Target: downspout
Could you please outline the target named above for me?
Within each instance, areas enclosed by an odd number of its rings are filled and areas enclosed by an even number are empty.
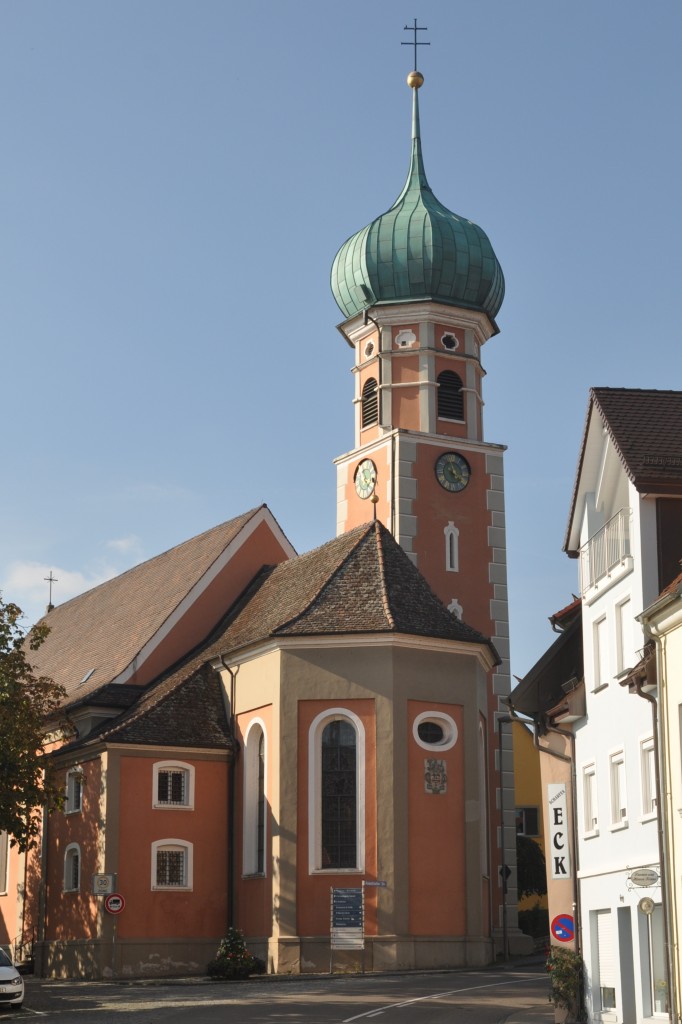
[[[234,907],[235,877],[235,813],[236,763],[238,751],[235,726],[236,720],[234,711],[236,690],[236,678],[239,668],[233,671],[226,662],[222,653],[219,657],[223,667],[230,675],[230,712],[229,725],[234,744],[234,756],[230,768],[228,786],[227,850],[228,854],[227,889],[228,916],[227,923],[228,927],[233,927],[235,918]]]
[[[666,801],[662,799],[661,776],[659,760],[659,726],[658,703],[654,696],[643,691],[644,679],[636,675],[632,680],[637,695],[651,703],[654,746],[654,759],[656,790],[661,805],[657,818],[657,832],[659,855],[664,937],[669,937],[669,902],[668,868],[665,843],[664,822],[666,811]],[[666,969],[666,981],[670,995],[669,1004],[669,1019],[673,1022],[678,1022],[677,1005],[677,995],[675,985],[675,976],[671,961],[672,943],[667,940],[665,961]],[[660,680],[660,645],[656,643],[657,677]]]
[[[48,831],[49,815],[46,807],[42,808],[42,828],[40,862],[40,877],[38,899],[38,912],[37,935],[38,947],[40,951],[40,962],[38,976],[44,976],[45,962],[45,953],[44,948],[46,929],[48,861]],[[25,854],[28,862],[29,851]]]

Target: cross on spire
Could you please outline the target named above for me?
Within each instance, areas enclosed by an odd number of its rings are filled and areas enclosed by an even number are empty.
[[[58,582],[58,579],[53,576],[52,570],[50,570],[49,576],[44,578],[45,581],[49,583],[49,596],[48,611],[54,607],[52,603],[52,587],[53,583]]]
[[[420,45],[430,45],[430,42],[424,42],[418,41],[417,35],[418,31],[426,31],[427,27],[417,25],[417,20],[415,17],[413,26],[406,25],[404,28],[405,31],[409,31],[414,33],[414,38],[412,42],[402,42],[402,45],[413,46],[414,50],[414,70],[417,71],[417,47]]]

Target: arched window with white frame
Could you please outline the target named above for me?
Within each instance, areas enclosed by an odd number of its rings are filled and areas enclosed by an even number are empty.
[[[265,724],[259,719],[255,719],[249,724],[245,737],[243,793],[243,875],[266,875],[267,812],[266,787],[266,745]]]
[[[77,843],[73,843],[66,846],[64,861],[64,880],[63,887],[65,892],[76,892],[80,890],[81,860],[80,848]]]
[[[181,839],[168,838],[152,843],[151,868],[151,890],[191,890],[193,886],[193,844]]]
[[[445,557],[446,571],[455,572],[459,572],[459,529],[450,520],[444,529],[445,547]]]
[[[191,811],[194,807],[195,770],[193,765],[180,761],[168,760],[153,763],[153,797],[152,806],[157,809],[162,808],[186,809]]]
[[[331,708],[317,716],[311,725],[309,735],[309,864],[311,872],[319,871],[364,872],[365,796],[365,729],[357,715],[345,708]]]

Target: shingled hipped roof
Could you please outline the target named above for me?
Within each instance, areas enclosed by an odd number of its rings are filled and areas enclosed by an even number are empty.
[[[682,494],[682,391],[671,391],[597,387],[590,389],[587,416],[580,453],[564,547],[569,553],[571,525],[575,514],[591,419],[594,414],[599,415],[628,476],[639,493]]]
[[[201,578],[260,509],[256,508],[195,537],[56,607],[43,620],[51,629],[45,644],[31,657],[36,671],[46,674],[65,687],[70,703],[98,690],[113,680],[131,664]]]

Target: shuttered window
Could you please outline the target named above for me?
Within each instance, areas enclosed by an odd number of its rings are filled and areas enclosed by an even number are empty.
[[[362,428],[378,423],[378,387],[376,379],[370,377],[366,382],[363,388],[361,405],[362,409]]]
[[[438,417],[460,421],[464,419],[462,381],[458,374],[452,371],[444,371],[437,377],[438,389]]]
[[[597,926],[599,982],[602,1010],[614,1009],[616,1005],[616,966],[613,923],[613,916],[610,910],[596,911]]]

